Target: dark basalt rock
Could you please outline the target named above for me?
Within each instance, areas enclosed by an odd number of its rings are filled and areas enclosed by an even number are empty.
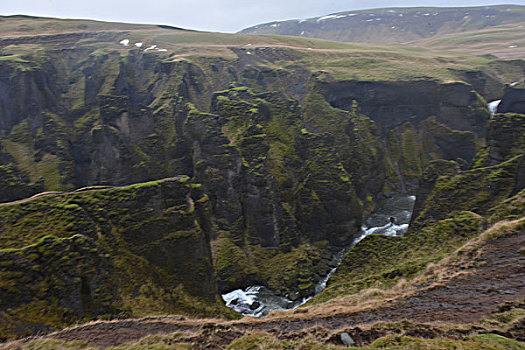
[[[442,84],[430,79],[394,82],[360,81],[338,81],[327,72],[314,72],[298,63],[307,54],[286,48],[254,48],[254,55],[246,55],[246,49],[232,49],[240,58],[233,60],[217,57],[170,61],[132,49],[124,56],[119,51],[95,52],[91,47],[72,47],[69,36],[64,51],[49,50],[45,55],[19,67],[16,62],[0,62],[0,201],[10,201],[30,196],[41,191],[64,190],[94,185],[119,186],[186,173],[197,185],[166,182],[137,187],[73,194],[74,204],[49,197],[36,211],[58,202],[55,216],[44,217],[55,226],[31,225],[24,220],[28,212],[19,215],[24,232],[2,221],[2,230],[14,240],[1,247],[20,249],[51,233],[59,240],[78,234],[109,251],[121,294],[139,301],[144,311],[185,312],[198,315],[206,303],[215,307],[215,294],[254,283],[299,297],[310,295],[316,282],[334,265],[329,252],[349,244],[360,230],[363,213],[371,211],[379,199],[404,187],[413,193],[427,165],[435,159],[454,160],[466,170],[480,146],[489,115],[482,98],[465,83]],[[494,128],[489,158],[498,160],[523,146],[508,143]],[[421,196],[424,200],[433,180],[424,177]],[[275,68],[267,62],[295,61],[289,68]],[[195,307],[178,302],[196,297]],[[28,210],[37,202],[29,201],[23,207]],[[215,248],[211,264],[210,240]],[[23,40],[48,42],[50,38]]]
[[[506,86],[503,97],[497,109],[497,113],[512,113],[525,114],[525,84],[522,84],[514,86]]]
[[[496,114],[491,120],[487,134],[487,145],[490,149],[488,155],[490,159],[490,164],[497,164],[511,158],[516,155],[522,153],[525,148],[525,114],[513,114],[509,113],[504,115]]]

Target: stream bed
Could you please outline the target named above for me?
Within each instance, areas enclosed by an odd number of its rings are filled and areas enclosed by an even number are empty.
[[[402,236],[407,231],[415,201],[415,196],[411,196],[404,194],[399,194],[386,200],[378,210],[366,218],[362,228],[361,235],[354,240],[351,245],[339,251],[334,258],[338,265],[343,259],[344,255],[356,244],[370,234],[382,234],[386,236]],[[251,286],[243,290],[240,289],[221,295],[227,306],[244,315],[259,317],[266,315],[270,312],[276,310],[281,310],[294,309],[306,303],[311,297],[300,299],[293,301],[285,297],[277,295],[275,292],[263,286]],[[326,286],[329,279],[335,272],[338,267],[335,267],[322,279],[315,286],[315,295],[319,294]]]

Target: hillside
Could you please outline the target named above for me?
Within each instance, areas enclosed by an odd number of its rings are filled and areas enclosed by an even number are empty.
[[[525,7],[513,5],[456,8],[436,7],[391,8],[341,12],[309,19],[267,23],[244,29],[239,33],[244,34],[285,35],[322,39],[343,42],[368,43],[399,43],[450,50],[455,49],[480,54],[490,53],[505,58],[518,58],[523,57],[521,41],[524,36]]]
[[[524,242],[523,219],[494,226],[478,238],[471,239],[449,257],[435,264],[419,279],[390,291],[371,289],[355,296],[354,300],[344,300],[319,308],[307,307],[288,314],[276,314],[269,318],[259,320],[251,319],[229,322],[210,320],[203,322],[183,320],[179,317],[152,317],[140,319],[91,323],[74,327],[36,339],[7,343],[4,349],[148,349],[154,348],[193,349],[338,349],[349,348],[341,342],[341,333],[349,334],[357,349],[455,349],[523,349],[524,293],[522,283],[524,258],[520,249]]]
[[[301,346],[302,335],[320,321],[319,336],[305,347],[337,346],[339,329],[346,328],[356,338],[365,330],[357,345],[389,346],[398,342],[438,342],[449,329],[455,330],[445,339],[483,348],[489,342],[496,350],[507,343],[520,348],[523,289],[516,281],[521,280],[523,223],[524,153],[523,80],[525,60],[501,60],[495,56],[390,44],[341,43],[301,37],[208,33],[163,26],[13,16],[0,18],[0,308],[0,338],[3,342],[37,334],[51,334],[60,341],[92,342],[64,344],[45,338],[27,347],[101,347],[126,345],[127,340],[139,341],[136,347],[243,348],[266,341],[269,347]],[[314,297],[298,310],[273,313],[258,321],[250,318],[229,322],[242,316],[226,307],[220,295],[254,286],[269,288],[271,294],[295,305]],[[400,237],[377,234],[362,236],[369,218],[397,196],[416,198],[413,216]],[[442,279],[441,269],[461,275],[446,259],[466,264],[471,280]],[[449,285],[454,303],[435,303],[422,308],[432,296],[429,280],[439,298],[446,298]],[[487,289],[503,290],[484,300],[481,276],[490,276]],[[457,318],[456,310],[473,307],[472,300],[480,307],[471,317]],[[498,262],[512,267],[513,273],[500,280]],[[440,325],[432,324],[427,316],[440,311]],[[73,324],[103,320],[77,328],[60,331]],[[502,100],[493,116],[487,103]],[[388,309],[386,295],[401,302]],[[149,334],[181,332],[143,340]],[[387,321],[377,332],[369,323]],[[373,314],[361,313],[367,306],[378,307]],[[460,290],[469,290],[471,298],[461,299]],[[487,253],[487,266],[483,265],[478,258]],[[379,317],[390,309],[393,317]],[[473,246],[480,249],[463,256]]]

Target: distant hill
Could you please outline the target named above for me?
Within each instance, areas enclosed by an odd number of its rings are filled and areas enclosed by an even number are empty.
[[[292,20],[266,23],[244,29],[239,33],[250,34],[270,34],[298,36],[345,42],[380,43],[404,43],[446,35],[484,29],[498,26],[515,24],[525,22],[525,6],[511,5],[500,5],[496,6],[470,7],[456,7],[452,8],[436,7],[388,8],[341,12],[319,17],[302,20]]]
[[[428,48],[435,50],[454,50],[466,52],[479,55],[486,54],[491,54],[504,59],[525,59],[525,24],[516,23],[497,26],[478,30],[435,36],[410,43],[410,45]]]

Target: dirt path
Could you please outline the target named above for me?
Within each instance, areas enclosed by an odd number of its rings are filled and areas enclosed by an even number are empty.
[[[73,191],[67,192],[52,191],[39,193],[27,198],[22,199],[10,202],[6,202],[0,203],[0,206],[7,206],[12,205],[19,204],[31,201],[41,198],[51,196],[59,196],[77,194],[81,193],[98,191],[107,190],[119,189],[126,188],[132,185],[124,185],[122,186],[92,186],[78,189]],[[183,175],[180,175],[174,177],[157,180],[155,182],[175,181],[179,180],[187,176]]]
[[[93,323],[65,330],[45,336],[66,341],[83,340],[101,348],[115,346],[150,335],[183,332],[187,341],[194,341],[195,348],[210,349],[221,349],[246,332],[253,331],[265,331],[283,339],[300,338],[306,329],[320,326],[328,330],[332,330],[377,322],[407,320],[420,323],[428,323],[438,321],[457,323],[473,323],[497,311],[499,306],[505,303],[525,299],[525,255],[522,250],[525,245],[525,229],[513,234],[495,240],[484,246],[483,254],[477,257],[467,267],[458,266],[456,270],[465,272],[450,278],[446,278],[430,286],[422,286],[410,296],[391,302],[391,305],[357,312],[327,316],[309,316],[307,312],[300,317],[296,314],[264,319],[246,318],[242,320],[229,322],[222,321],[203,323],[203,321],[183,320],[176,316]],[[202,339],[207,329],[214,330],[209,332],[207,342]],[[13,344],[2,347],[13,349]]]

